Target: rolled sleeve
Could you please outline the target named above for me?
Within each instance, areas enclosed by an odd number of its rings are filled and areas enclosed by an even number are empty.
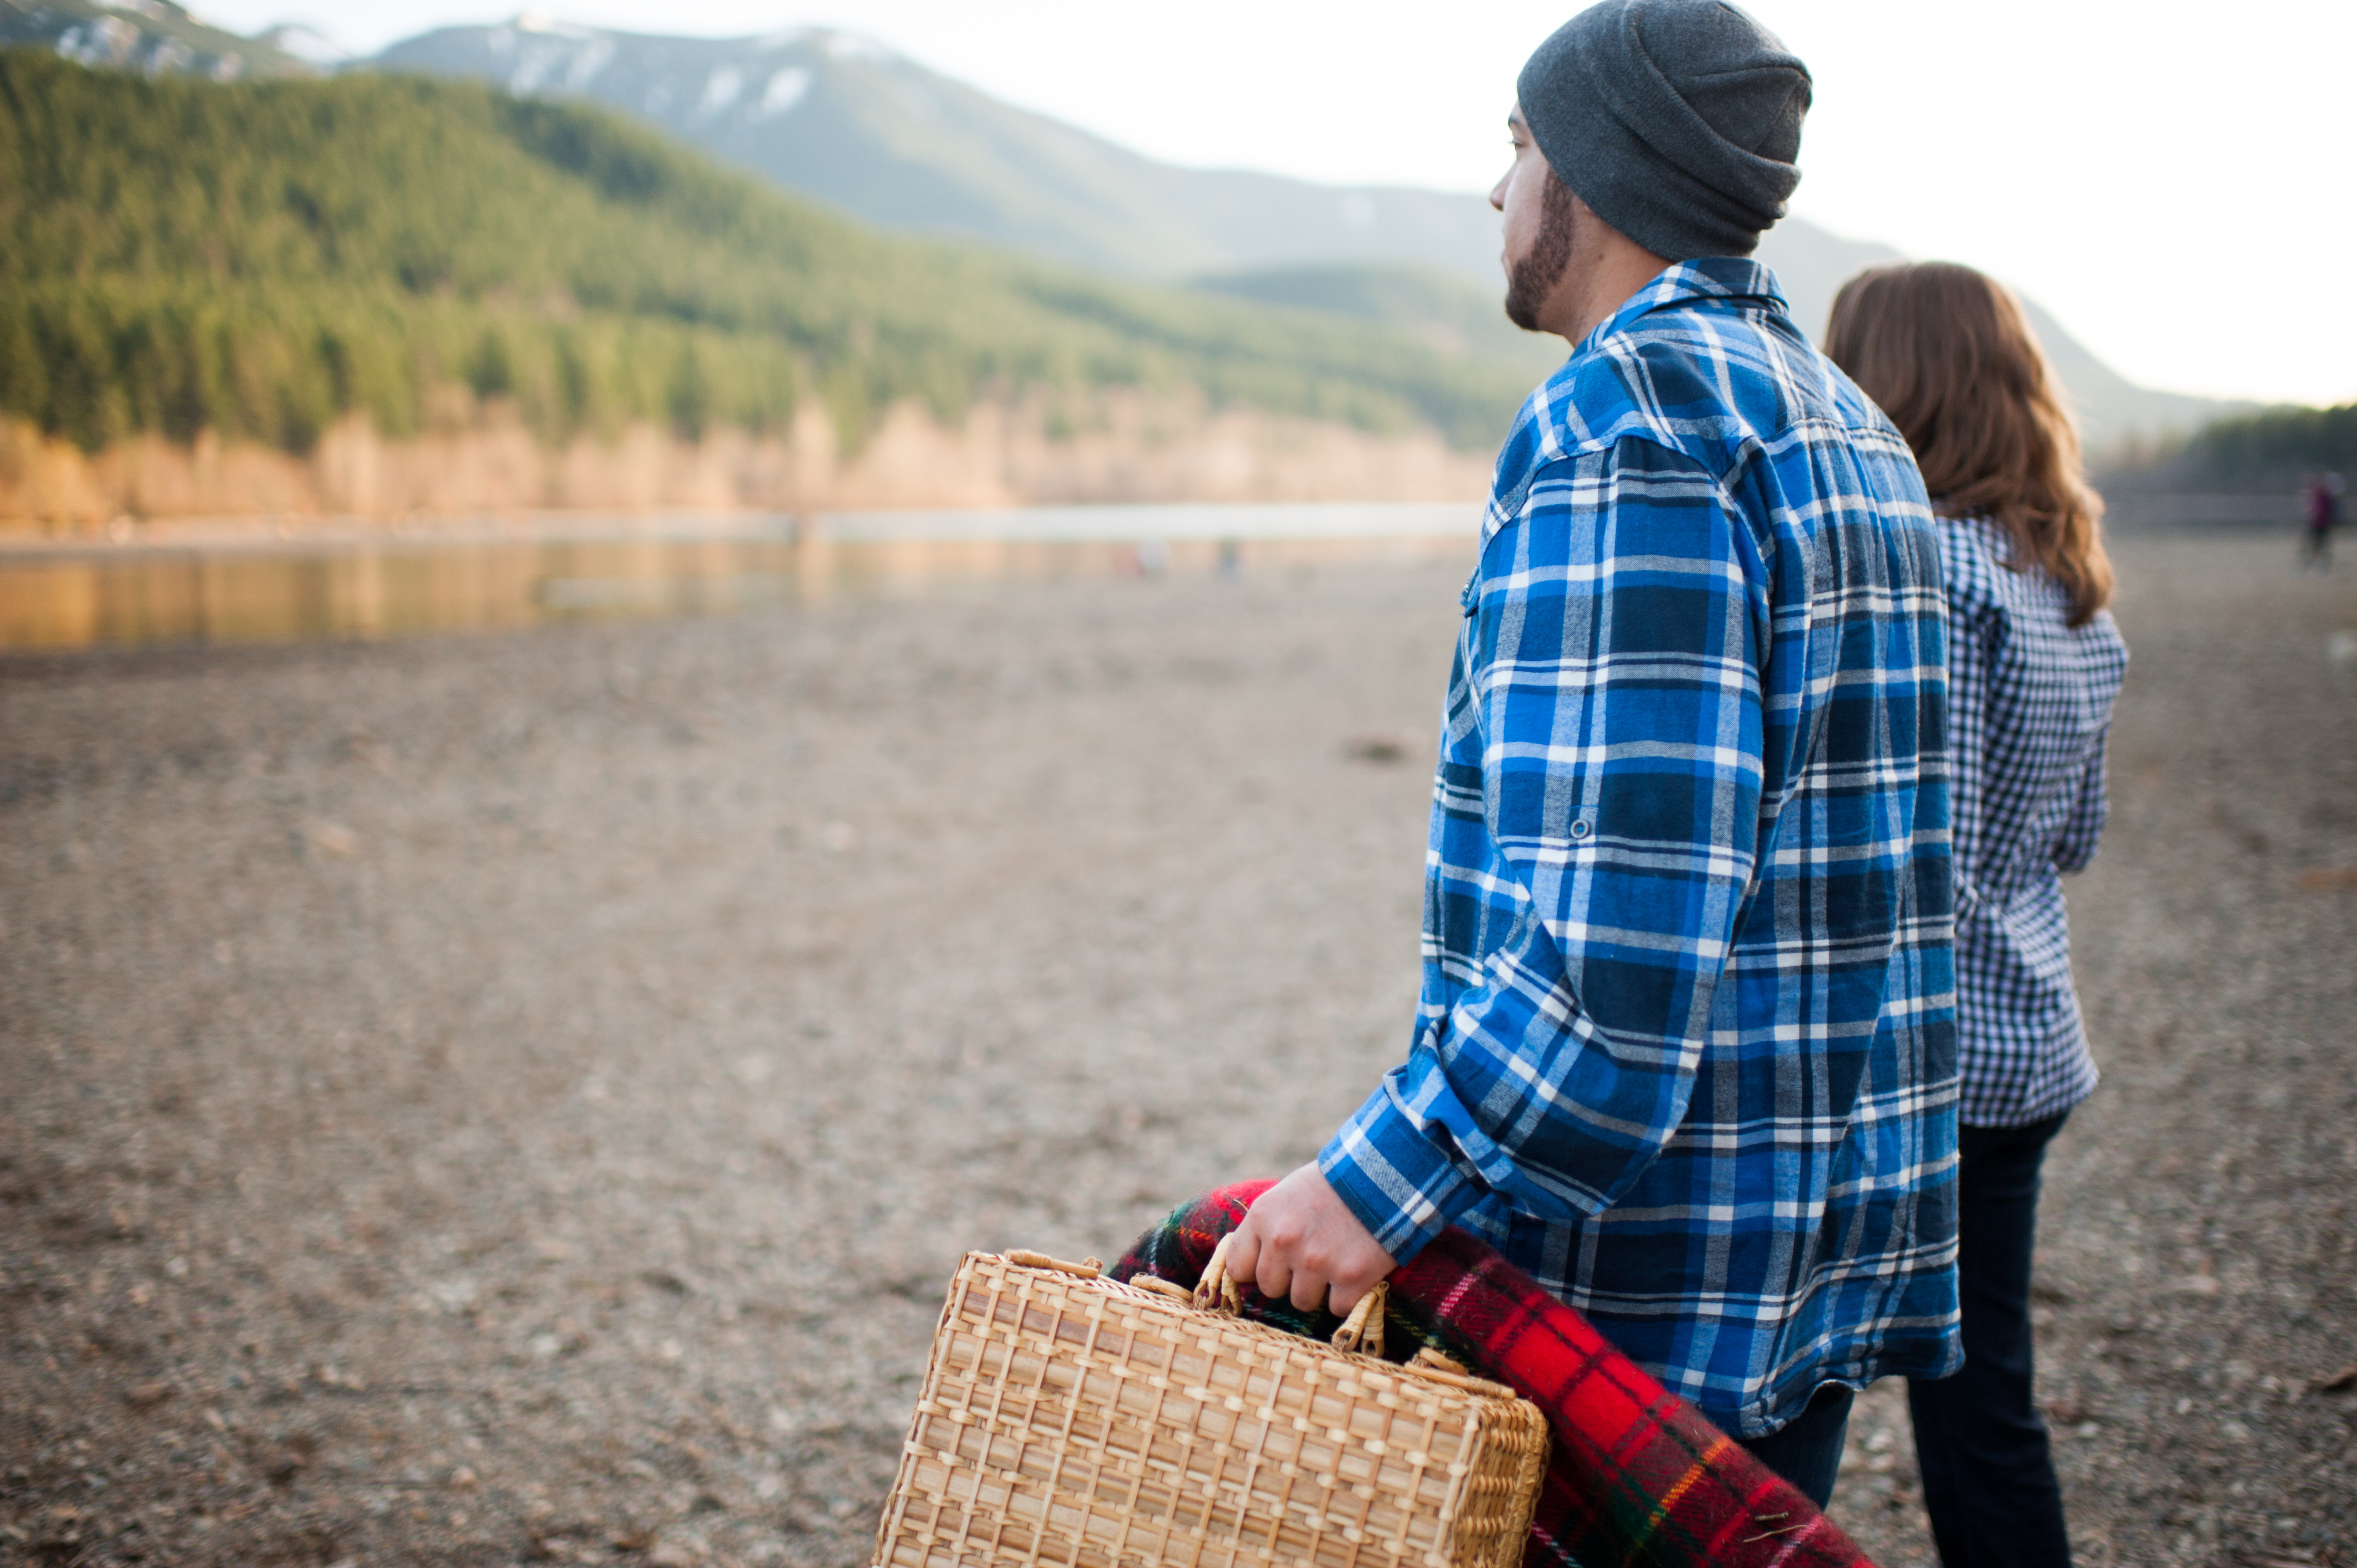
[[[1433,1056],[1421,1049],[1410,1062],[1394,1070],[1327,1144],[1318,1162],[1329,1185],[1395,1262],[1405,1262],[1485,1195],[1482,1187],[1454,1156],[1444,1122],[1433,1115],[1436,1101],[1445,1097],[1466,1122]]]

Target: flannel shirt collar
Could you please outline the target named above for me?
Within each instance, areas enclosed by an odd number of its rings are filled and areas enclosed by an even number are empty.
[[[1630,329],[1638,319],[1651,313],[1701,300],[1746,299],[1789,315],[1789,306],[1770,269],[1760,263],[1742,258],[1720,257],[1676,263],[1664,269],[1583,338],[1571,356],[1574,361],[1594,351],[1608,338]]]
[[[1675,263],[1660,273],[1583,338],[1566,360],[1524,403],[1499,454],[1480,540],[1482,547],[1520,512],[1537,470],[1572,448],[1585,428],[1609,426],[1622,409],[1572,407],[1572,389],[1584,366],[1613,339],[1630,334],[1644,317],[1706,302],[1740,302],[1787,317],[1790,309],[1770,268],[1743,258],[1718,257]],[[1468,585],[1463,600],[1470,607],[1474,584]],[[1659,322],[1653,329],[1676,330],[1674,322]]]

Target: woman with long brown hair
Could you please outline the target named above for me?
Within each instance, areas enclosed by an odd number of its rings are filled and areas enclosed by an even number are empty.
[[[2084,481],[2076,435],[2051,373],[2016,299],[1983,274],[1948,263],[1878,267],[1848,281],[1834,304],[1824,350],[1889,415],[1911,446],[1939,517],[1949,611],[1950,748],[1960,1063],[1959,1275],[1965,1367],[1952,1378],[1909,1386],[1926,1506],[1944,1568],[2040,1568],[2071,1561],[2061,1497],[2034,1392],[2029,1296],[2040,1175],[2046,1146],[2096,1082],[2071,976],[2061,875],[2092,860],[2105,816],[2104,743],[2127,652],[2107,612],[2113,577],[2100,534],[2101,502]]]

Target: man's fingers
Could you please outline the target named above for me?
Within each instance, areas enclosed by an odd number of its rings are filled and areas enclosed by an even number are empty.
[[[1254,1283],[1261,1247],[1257,1230],[1248,1212],[1244,1220],[1228,1239],[1226,1265],[1230,1277],[1240,1284]]]
[[[1314,1165],[1305,1165],[1261,1195],[1231,1238],[1228,1255],[1231,1273],[1240,1283],[1250,1283],[1268,1300],[1286,1300],[1307,1312],[1329,1305],[1338,1313],[1347,1312],[1373,1283],[1389,1273],[1394,1263],[1340,1200]]]
[[[1241,1285],[1252,1285],[1272,1299],[1282,1299],[1291,1276],[1279,1248],[1263,1245],[1262,1227],[1249,1212],[1229,1243],[1228,1267],[1231,1277]]]

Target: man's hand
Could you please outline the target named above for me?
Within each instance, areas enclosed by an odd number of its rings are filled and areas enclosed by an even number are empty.
[[[1265,1297],[1289,1300],[1303,1311],[1325,1305],[1337,1315],[1346,1315],[1367,1290],[1392,1273],[1395,1263],[1331,1187],[1314,1163],[1297,1169],[1256,1200],[1228,1242],[1227,1269],[1235,1281],[1255,1284]]]

